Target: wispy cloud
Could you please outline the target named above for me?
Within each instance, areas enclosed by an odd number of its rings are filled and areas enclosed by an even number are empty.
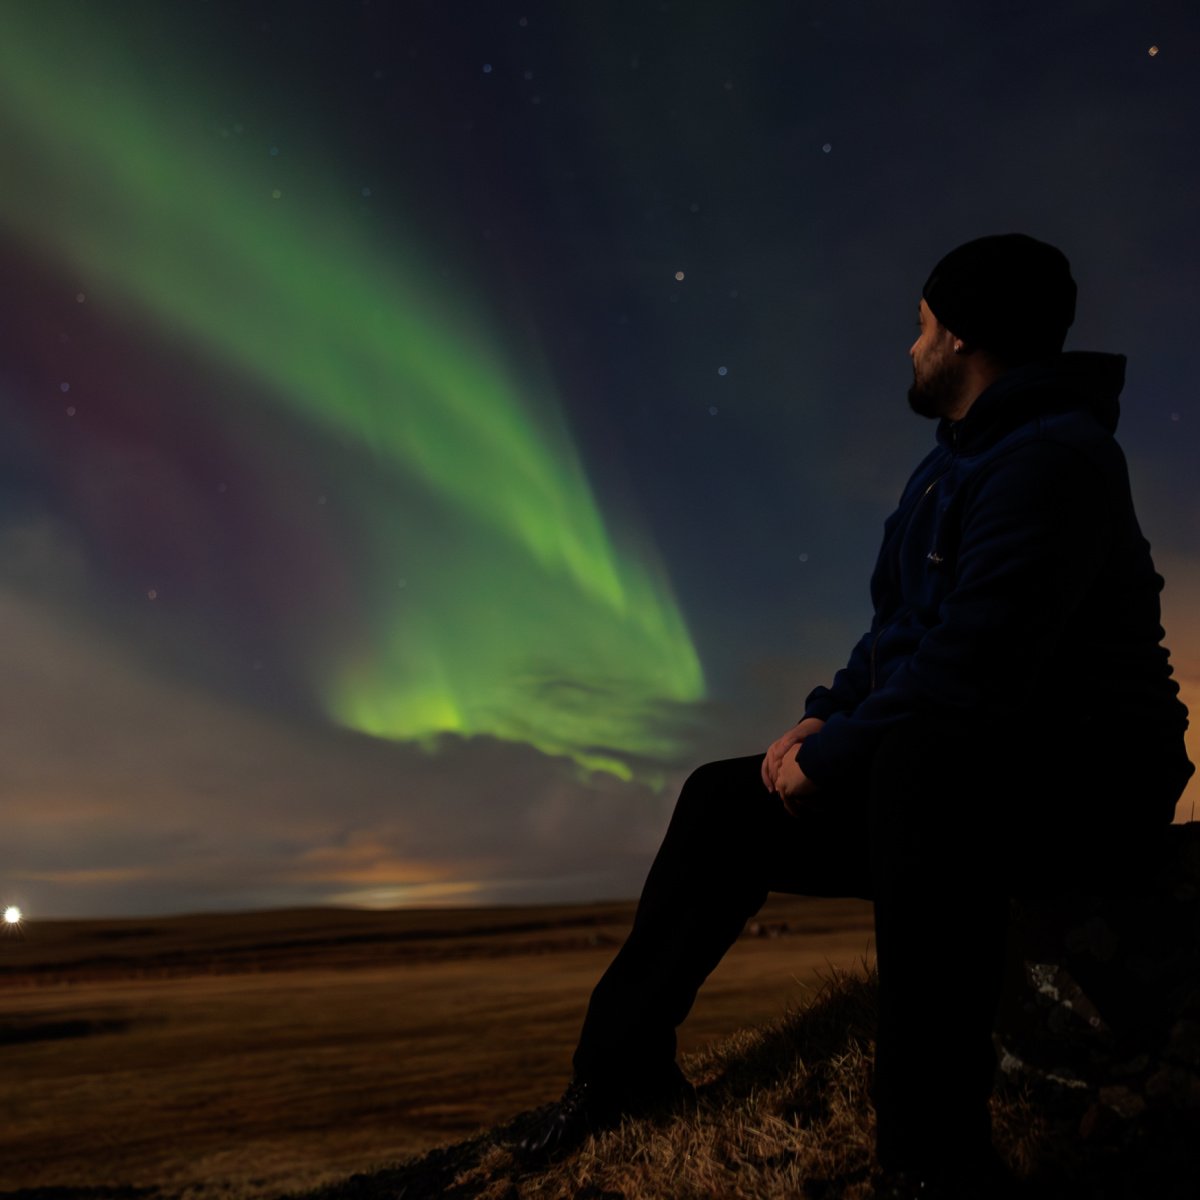
[[[291,714],[267,711],[170,677],[114,638],[82,605],[76,612],[25,587],[0,588],[0,625],[7,631],[0,650],[0,785],[7,800],[5,836],[0,848],[0,887],[33,916],[309,903],[451,903],[635,894],[664,826],[675,781],[663,791],[581,772],[575,762],[495,739],[448,737],[428,748],[380,741]],[[72,560],[69,543],[44,530],[38,556],[52,566]]]

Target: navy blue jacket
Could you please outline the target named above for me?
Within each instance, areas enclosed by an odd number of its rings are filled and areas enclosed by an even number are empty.
[[[871,582],[874,621],[830,686],[816,688],[806,699],[805,714],[828,722],[802,745],[796,761],[818,786],[844,781],[862,767],[885,731],[911,716],[992,721],[1006,729],[1023,720],[1052,721],[1057,731],[1103,732],[1118,723],[1124,740],[1145,729],[1160,744],[1186,729],[1187,719],[1161,638],[1159,599],[1162,584],[1135,516],[1124,455],[1114,439],[1126,360],[1116,355],[1069,352],[1050,365],[1026,366],[1006,373],[980,395],[961,421],[939,423],[936,447],[916,469],[884,530],[883,543]]]

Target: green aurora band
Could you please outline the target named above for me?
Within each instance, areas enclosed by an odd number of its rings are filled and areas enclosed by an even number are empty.
[[[676,718],[705,692],[701,666],[654,550],[628,531],[619,545],[606,528],[543,368],[516,369],[483,316],[460,295],[448,295],[414,253],[381,255],[354,227],[344,195],[331,195],[315,155],[280,181],[247,158],[243,138],[224,137],[186,63],[185,39],[143,54],[86,6],[28,5],[9,8],[0,49],[0,147],[7,174],[0,192],[0,225],[84,278],[91,293],[118,298],[171,339],[182,339],[237,370],[289,414],[360,452],[363,471],[338,485],[369,554],[360,587],[363,631],[353,644],[306,649],[313,690],[332,720],[375,736],[426,741],[445,731],[520,741],[624,778],[658,775],[653,765],[677,751]]]

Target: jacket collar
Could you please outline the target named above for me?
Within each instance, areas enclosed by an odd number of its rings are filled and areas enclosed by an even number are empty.
[[[956,423],[943,418],[936,433],[939,443],[960,453],[978,453],[1029,420],[1051,412],[1086,411],[1106,429],[1114,433],[1119,419],[1119,396],[1124,383],[1126,359],[1123,355],[1079,351],[1064,353],[1049,363],[1029,364],[1004,373],[977,397],[966,416]]]

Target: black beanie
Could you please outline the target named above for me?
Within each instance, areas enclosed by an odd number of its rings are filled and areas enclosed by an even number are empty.
[[[923,288],[923,297],[938,321],[965,342],[996,354],[1010,366],[1060,353],[1067,331],[1075,316],[1076,288],[1066,256],[1055,247],[1020,233],[987,236],[966,243],[948,253],[934,268]]]

